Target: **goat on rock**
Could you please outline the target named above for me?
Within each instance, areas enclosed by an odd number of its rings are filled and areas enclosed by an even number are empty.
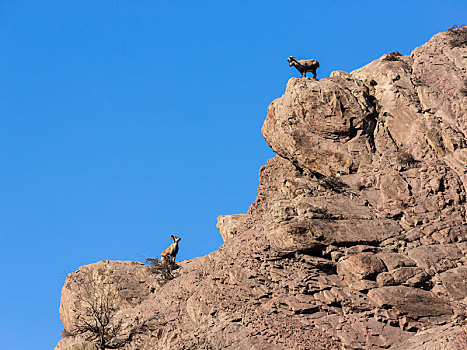
[[[319,66],[319,62],[313,59],[301,60],[296,60],[295,57],[291,56],[286,60],[289,62],[289,67],[295,66],[296,69],[301,73],[301,77],[305,76],[306,78],[306,73],[308,72],[312,72],[314,76],[313,75],[313,79],[316,79],[317,73],[316,75],[316,71]]]
[[[161,253],[161,260],[164,261],[167,259],[170,261],[174,261],[179,249],[178,244],[178,243],[181,239],[181,238],[171,235],[170,238],[172,239],[173,243],[166,249]]]

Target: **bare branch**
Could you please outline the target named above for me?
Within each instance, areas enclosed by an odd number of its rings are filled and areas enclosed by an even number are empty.
[[[122,327],[122,320],[117,320],[115,317],[118,311],[118,300],[116,294],[103,284],[97,284],[88,272],[83,278],[83,282],[79,286],[79,290],[76,297],[84,306],[84,310],[74,324],[75,334],[86,334],[87,340],[96,342],[100,350],[111,349],[116,349],[122,346],[117,346],[117,344],[122,342],[115,339],[120,332]]]

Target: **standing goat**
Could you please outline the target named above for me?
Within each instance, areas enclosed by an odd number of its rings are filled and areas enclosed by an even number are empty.
[[[178,243],[181,239],[181,238],[171,235],[170,238],[172,239],[173,243],[166,249],[161,253],[161,260],[164,261],[167,259],[170,261],[174,261],[179,249],[178,244]]]
[[[301,77],[305,76],[306,78],[306,73],[308,72],[312,72],[314,76],[313,75],[313,79],[316,79],[317,73],[316,75],[316,71],[319,66],[319,62],[313,59],[301,60],[297,60],[292,56],[286,59],[289,63],[289,67],[295,66],[296,69],[301,73]]]

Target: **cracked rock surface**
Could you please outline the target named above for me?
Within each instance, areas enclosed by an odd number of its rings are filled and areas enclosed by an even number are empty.
[[[390,53],[351,73],[338,71],[321,80],[291,78],[283,96],[271,102],[261,133],[277,155],[261,168],[258,195],[246,214],[219,217],[218,227],[225,242],[218,250],[206,256],[178,263],[175,278],[165,283],[145,265],[133,262],[105,261],[85,266],[68,275],[62,293],[60,312],[65,331],[55,350],[98,349],[84,334],[76,334],[76,325],[86,307],[77,295],[86,272],[96,283],[105,284],[118,301],[117,319],[122,321],[117,337],[123,349],[421,349],[467,349],[467,223],[466,219],[467,157],[467,47],[453,43],[453,37],[467,34],[467,26],[439,34],[407,56]]]

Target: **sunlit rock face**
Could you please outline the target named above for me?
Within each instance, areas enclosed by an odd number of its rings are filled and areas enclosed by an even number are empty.
[[[181,262],[168,283],[144,264],[128,262],[103,262],[83,267],[68,276],[63,289],[60,311],[66,332],[55,350],[98,349],[89,334],[77,332],[77,326],[86,315],[86,302],[79,295],[79,286],[90,280],[111,294],[117,306],[112,322],[121,326],[108,343],[127,349],[460,349],[467,348],[466,316],[467,304],[467,234],[466,211],[467,161],[467,46],[467,27],[439,34],[407,56],[390,53],[351,73],[336,71],[327,79],[293,78],[289,80],[284,95],[271,103],[262,131],[267,142],[277,155],[261,168],[258,195],[247,214],[221,215],[217,224],[225,242],[218,250],[204,257]]]

